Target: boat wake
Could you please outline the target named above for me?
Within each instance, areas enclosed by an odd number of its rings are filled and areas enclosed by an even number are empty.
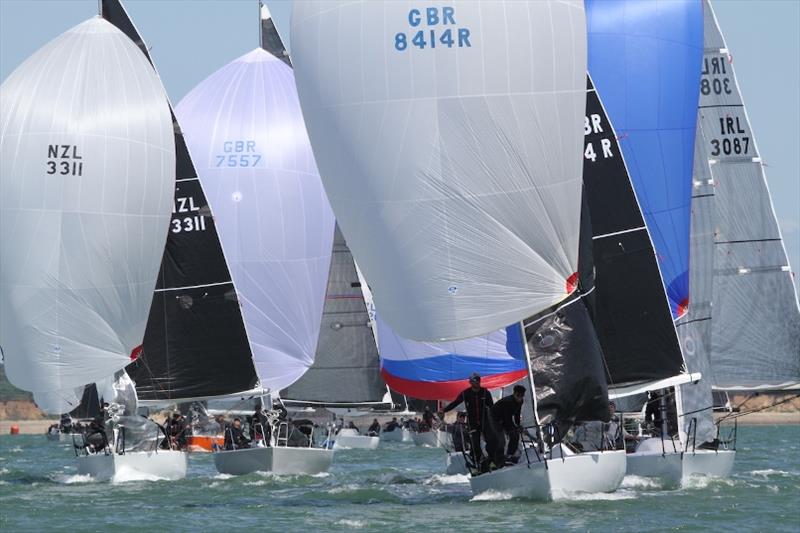
[[[664,488],[658,479],[640,476],[630,475],[626,475],[621,483],[620,488],[625,489],[643,489],[645,490],[652,489],[656,490]]]
[[[166,480],[167,478],[151,474],[145,473],[123,466],[119,466],[111,480],[113,484],[125,483],[135,481],[155,481]]]
[[[470,500],[470,502],[491,501],[504,501],[513,499],[514,497],[513,493],[491,490],[473,496]]]
[[[73,475],[58,475],[54,476],[53,480],[58,483],[62,484],[66,484],[87,483],[94,481],[90,474],[75,474]]]
[[[366,527],[367,523],[365,521],[357,520],[345,519],[341,519],[336,522],[336,526],[337,525],[345,526],[354,528],[359,529]]]
[[[469,476],[464,474],[456,474],[452,475],[442,474],[437,474],[424,480],[423,485],[440,485],[463,484],[469,483]]]

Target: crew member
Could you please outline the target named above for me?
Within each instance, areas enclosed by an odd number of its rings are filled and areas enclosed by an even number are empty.
[[[440,416],[463,403],[466,411],[469,430],[470,452],[476,468],[481,468],[483,456],[481,446],[481,436],[485,438],[488,453],[490,457],[494,457],[495,439],[490,427],[489,410],[493,404],[493,400],[489,391],[481,386],[481,376],[477,373],[473,373],[469,379],[470,386],[459,394],[451,403],[445,406]]]

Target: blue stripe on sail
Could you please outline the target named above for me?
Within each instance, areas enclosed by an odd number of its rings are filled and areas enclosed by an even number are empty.
[[[506,373],[526,369],[525,362],[519,359],[488,359],[484,357],[475,357],[453,354],[448,354],[429,358],[408,360],[398,360],[382,359],[382,365],[385,371],[393,375],[404,379],[425,382],[440,382],[467,379],[473,372],[477,372],[483,376]]]
[[[691,183],[703,44],[703,9],[700,0],[586,0],[589,53],[589,71],[614,127],[658,257],[662,275],[674,317],[684,311],[688,302],[688,275]]]

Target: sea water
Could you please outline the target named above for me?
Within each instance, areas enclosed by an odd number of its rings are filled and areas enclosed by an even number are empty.
[[[427,533],[443,531],[495,531],[567,529],[601,531],[729,530],[800,531],[800,426],[740,426],[736,461],[732,478],[721,480],[696,479],[680,490],[662,490],[652,479],[627,477],[621,489],[612,494],[589,494],[567,501],[544,503],[507,499],[502,493],[473,498],[466,476],[445,476],[445,452],[441,449],[422,448],[400,443],[382,443],[378,450],[338,450],[329,474],[283,477],[261,474],[234,477],[217,473],[210,454],[191,454],[188,477],[180,481],[117,479],[113,482],[96,482],[77,474],[70,443],[50,443],[44,435],[0,436],[0,530],[5,531],[228,531],[415,531]]]

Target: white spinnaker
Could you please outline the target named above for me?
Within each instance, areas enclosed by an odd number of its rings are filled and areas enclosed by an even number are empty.
[[[165,93],[156,73],[133,42],[111,24],[97,17],[76,26],[40,49],[10,75],[0,90],[0,334],[8,378],[18,388],[36,392],[64,391],[107,377],[128,364],[132,353],[141,345],[165,242],[174,195],[175,157],[172,123]]]
[[[36,406],[45,413],[56,414],[68,413],[79,406],[84,388],[80,387],[74,389],[68,389],[61,391],[45,391],[35,392],[33,395]]]
[[[210,205],[240,302],[256,369],[262,388],[278,391],[297,381],[314,362],[329,272],[335,222],[319,176],[305,129],[290,67],[264,50],[259,48],[233,61],[204,80],[181,101],[176,110],[196,168]]]
[[[432,341],[474,337],[509,325],[564,299],[569,289],[567,281],[577,269],[585,92],[586,42],[585,15],[581,1],[429,2],[424,9],[414,2],[299,1],[294,4],[291,37],[296,81],[317,164],[338,221],[358,263],[369,281],[383,318],[401,337]]]

